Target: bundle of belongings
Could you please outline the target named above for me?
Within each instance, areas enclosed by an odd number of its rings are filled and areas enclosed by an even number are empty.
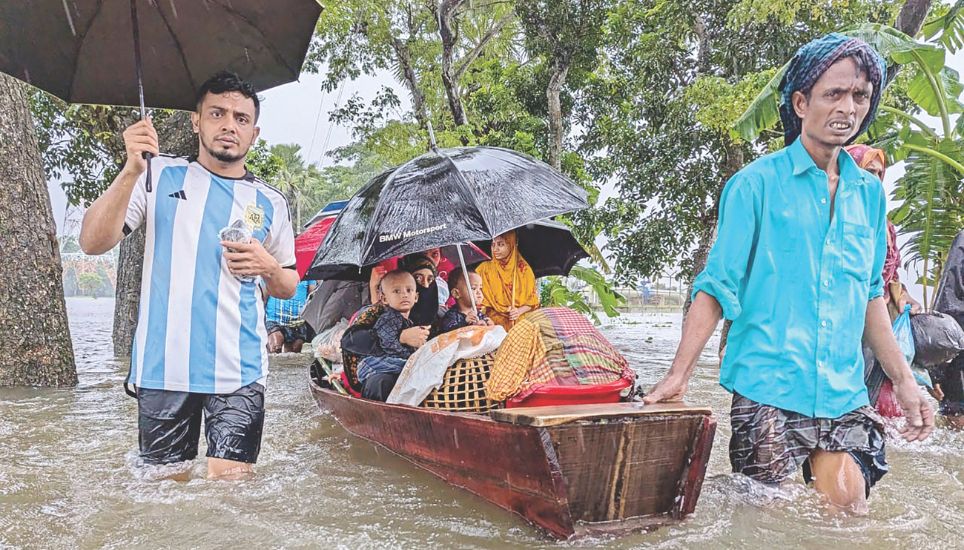
[[[622,379],[630,389],[635,381],[635,373],[630,369],[626,360],[582,314],[563,307],[550,307],[536,310],[523,316],[511,330],[496,355],[491,377],[486,385],[489,398],[498,401],[510,399],[522,400],[541,389],[563,386],[582,386],[605,385]]]

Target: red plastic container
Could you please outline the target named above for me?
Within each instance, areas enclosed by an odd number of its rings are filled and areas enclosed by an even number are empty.
[[[620,393],[631,385],[631,381],[621,378],[608,384],[590,385],[569,385],[565,386],[553,385],[542,386],[524,398],[520,399],[514,398],[506,399],[505,408],[570,405],[581,404],[615,403],[620,401]]]

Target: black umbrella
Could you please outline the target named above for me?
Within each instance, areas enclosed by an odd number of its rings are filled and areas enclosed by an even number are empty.
[[[578,261],[590,257],[565,225],[555,221],[543,220],[520,227],[515,229],[520,253],[530,266],[536,277],[541,277],[553,275],[568,275],[572,268]],[[491,254],[491,240],[474,243],[487,254]]]
[[[392,257],[452,244],[489,240],[509,230],[560,214],[588,207],[585,190],[541,161],[511,150],[487,147],[467,147],[448,149],[436,149],[399,167],[380,174],[363,187],[347,204],[326,237],[305,277],[312,279],[356,279],[361,268]]]
[[[1,0],[0,5],[0,70],[72,103],[140,106],[143,119],[146,107],[193,110],[197,90],[208,77],[221,70],[234,71],[259,91],[297,79],[321,8],[315,0],[95,0]]]

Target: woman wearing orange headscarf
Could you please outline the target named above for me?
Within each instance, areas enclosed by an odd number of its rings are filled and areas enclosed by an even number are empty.
[[[484,312],[497,324],[508,330],[512,327],[516,320],[529,311],[538,307],[539,302],[534,273],[519,251],[515,231],[510,231],[494,238],[491,249],[493,259],[482,263],[475,270],[482,278],[483,302]]]

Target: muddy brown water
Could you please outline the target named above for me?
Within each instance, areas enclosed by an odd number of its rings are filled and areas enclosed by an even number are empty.
[[[964,548],[964,434],[940,429],[926,443],[889,443],[890,472],[873,491],[867,517],[831,517],[822,512],[817,497],[800,483],[777,489],[764,487],[730,473],[727,458],[729,395],[718,386],[713,340],[707,348],[689,392],[690,403],[711,405],[718,418],[719,427],[703,492],[695,514],[679,525],[620,538],[556,543],[519,518],[443,482],[370,443],[349,435],[329,415],[319,412],[307,390],[305,368],[309,355],[275,357],[268,383],[266,433],[255,479],[236,482],[211,482],[203,479],[204,459],[190,465],[195,478],[188,482],[158,481],[136,461],[136,403],[120,389],[127,365],[110,353],[111,300],[68,299],[68,308],[81,382],[74,389],[0,389],[0,547],[49,548],[417,548],[545,548],[566,547],[635,548]],[[632,314],[604,327],[604,332],[628,357],[648,386],[666,370],[680,333],[679,314]]]

